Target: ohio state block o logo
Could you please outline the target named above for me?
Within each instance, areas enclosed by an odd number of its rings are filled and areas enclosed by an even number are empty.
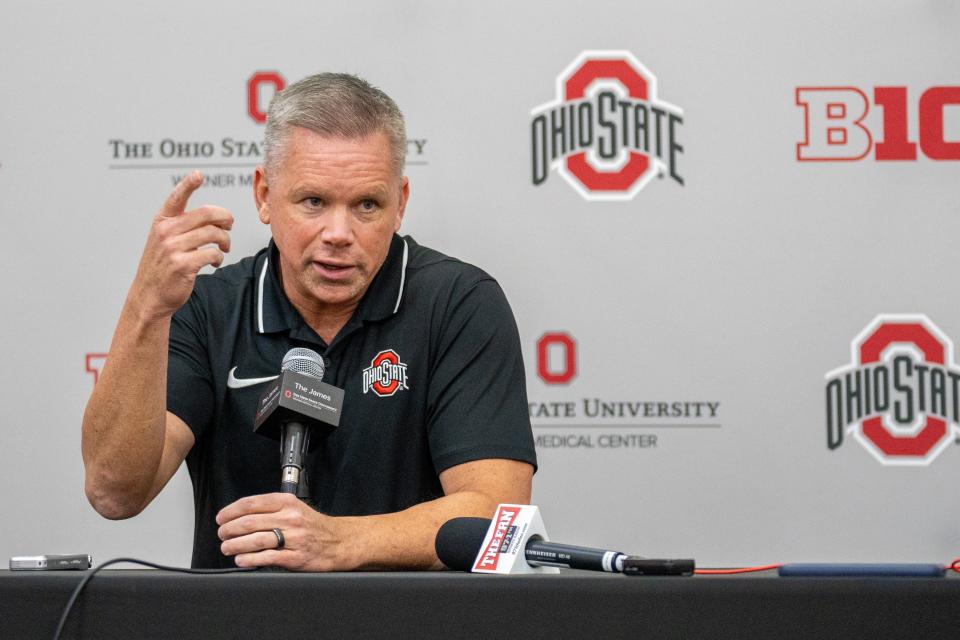
[[[537,342],[537,372],[542,381],[551,385],[568,384],[577,374],[577,344],[573,337],[567,332],[546,332]],[[551,366],[550,351],[558,352],[559,358],[555,358],[559,366]]]
[[[274,94],[285,89],[286,81],[278,71],[258,71],[247,80],[247,113],[256,123],[265,124],[267,117],[267,107],[270,99],[265,99],[261,94],[261,90],[265,87],[272,87]]]
[[[393,396],[397,391],[407,389],[407,364],[401,362],[399,355],[392,349],[380,351],[371,361],[371,365],[363,371],[363,390],[365,394],[370,391],[381,397]]]
[[[681,109],[656,98],[656,77],[628,51],[584,51],[560,73],[556,80],[556,100],[533,109],[531,126],[533,181],[536,186],[543,183],[552,168],[587,200],[631,200],[655,175],[669,176],[681,184],[683,180],[677,171],[677,159],[683,148],[677,140],[677,134],[683,122]]]
[[[588,86],[598,81],[615,81],[624,87],[628,96],[639,100],[648,101],[649,86],[653,81],[649,73],[638,61],[629,56],[622,59],[596,60],[584,59],[564,83],[565,99],[569,101],[584,98]],[[590,192],[617,191],[626,192],[635,184],[651,173],[650,160],[646,155],[630,150],[626,164],[621,169],[614,171],[603,171],[595,169],[588,160],[586,152],[578,152],[565,158],[567,171],[581,183]]]
[[[887,314],[876,317],[851,343],[851,364],[828,374],[826,392],[828,437],[828,446],[833,449],[841,445],[844,432],[851,433],[880,463],[896,465],[927,465],[942,452],[960,433],[960,371],[954,363],[952,341],[924,315]]]

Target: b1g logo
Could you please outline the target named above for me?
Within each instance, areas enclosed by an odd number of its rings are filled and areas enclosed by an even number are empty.
[[[407,365],[401,362],[397,353],[391,349],[379,352],[372,360],[370,366],[363,371],[363,394],[371,390],[380,397],[392,396],[399,390],[408,389],[407,378]]]
[[[926,89],[920,96],[917,106],[917,140],[912,141],[909,136],[908,97],[907,88],[902,86],[887,86],[873,88],[873,104],[882,109],[882,121],[874,123],[872,132],[866,121],[870,108],[870,102],[866,93],[855,87],[797,87],[795,93],[795,104],[804,111],[804,139],[796,145],[797,161],[854,161],[866,159],[872,148],[877,161],[896,160],[916,161],[917,157],[917,141],[924,155],[933,160],[960,160],[960,141],[945,140],[945,106],[960,105],[960,86],[937,86]]]
[[[924,315],[887,314],[878,316],[851,343],[851,363],[827,374],[826,409],[828,448],[835,449],[842,445],[845,433],[852,434],[877,460],[886,465],[929,465],[960,433],[960,370],[955,366],[952,342]]]
[[[586,200],[629,201],[656,176],[668,175],[680,184],[684,182],[677,169],[678,156],[684,149],[677,141],[677,134],[683,123],[682,109],[658,99],[656,77],[628,51],[584,51],[556,78],[556,99],[531,110],[532,166],[533,185],[545,183],[551,169],[556,171]]]

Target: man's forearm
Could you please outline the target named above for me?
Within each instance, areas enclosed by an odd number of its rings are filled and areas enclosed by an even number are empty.
[[[466,491],[442,497],[429,502],[419,504],[400,512],[380,515],[336,518],[349,534],[349,561],[354,569],[439,569],[443,566],[436,556],[435,543],[437,532],[444,523],[455,517],[469,516],[491,518],[498,503],[487,495],[478,492]]]
[[[195,170],[179,181],[154,218],[135,277],[116,328],[106,364],[89,402],[83,419],[82,450],[85,467],[87,497],[99,513],[109,518],[129,517],[139,512],[176,470],[194,440],[181,423],[180,434],[168,434],[166,406],[167,356],[171,317],[190,297],[198,271],[206,265],[220,266],[230,243],[228,231],[232,226],[233,216],[227,210],[209,205],[187,212],[186,206],[190,196],[203,183],[202,175]],[[164,449],[171,437],[178,442],[164,461]]]
[[[134,515],[141,510],[153,484],[163,451],[165,434],[167,355],[170,318],[145,319],[140,316],[134,303],[128,297],[117,326],[106,363],[88,403],[83,421],[82,448],[86,480],[85,487],[88,498],[97,511],[109,518],[122,518]]]

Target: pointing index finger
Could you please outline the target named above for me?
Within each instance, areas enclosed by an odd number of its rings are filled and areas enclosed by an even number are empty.
[[[203,182],[203,175],[199,170],[195,170],[183,177],[174,188],[164,203],[159,214],[164,217],[174,217],[184,212],[189,198]]]

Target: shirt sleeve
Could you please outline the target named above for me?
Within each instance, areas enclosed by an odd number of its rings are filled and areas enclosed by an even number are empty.
[[[475,283],[460,299],[452,301],[442,328],[430,382],[428,401],[428,429],[430,450],[437,473],[455,465],[479,459],[502,458],[524,461],[536,467],[537,462],[528,411],[524,368],[518,332],[511,309],[499,285],[490,278]]]
[[[196,288],[188,301],[174,315],[171,322],[168,356],[167,399],[167,410],[182,419],[193,432],[196,438],[200,437],[212,420],[214,397],[207,345],[206,315]]]

